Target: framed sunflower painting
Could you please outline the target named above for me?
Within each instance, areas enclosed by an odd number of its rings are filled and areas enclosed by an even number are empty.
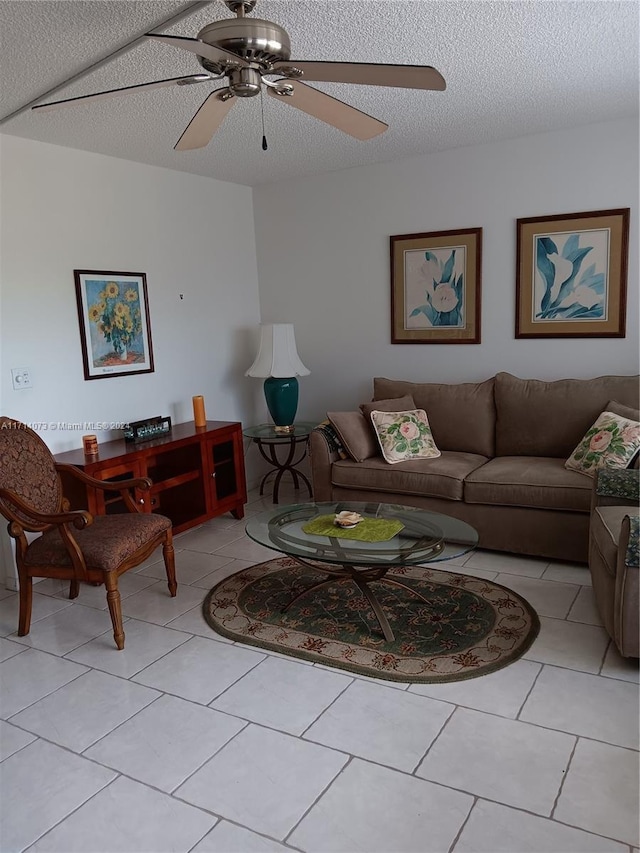
[[[85,380],[154,372],[146,279],[145,273],[133,273],[74,270]]]

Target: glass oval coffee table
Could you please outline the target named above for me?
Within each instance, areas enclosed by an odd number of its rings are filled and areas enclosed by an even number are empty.
[[[341,501],[336,503],[310,503],[285,506],[266,511],[248,519],[245,532],[253,541],[286,555],[325,576],[295,596],[283,609],[283,613],[302,597],[336,582],[352,581],[369,601],[387,642],[394,641],[394,636],[386,616],[370,584],[375,581],[401,587],[428,604],[421,594],[395,577],[391,578],[386,575],[390,568],[443,561],[465,554],[477,546],[478,534],[471,526],[453,517],[403,505]],[[353,528],[341,529],[332,524],[335,514],[344,511],[358,512],[365,519]]]

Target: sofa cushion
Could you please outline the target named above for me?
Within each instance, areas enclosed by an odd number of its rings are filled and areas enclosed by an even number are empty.
[[[579,443],[565,463],[565,467],[593,478],[598,470],[605,468],[621,469],[627,467],[640,448],[640,422],[626,419],[606,410],[596,420]]]
[[[589,512],[592,482],[580,474],[565,469],[563,459],[539,457],[503,456],[492,459],[485,465],[469,474],[465,481],[464,500],[469,503],[544,508]]]
[[[434,441],[426,414],[423,409],[402,412],[392,412],[372,411],[371,420],[383,457],[388,463],[393,464],[416,459],[439,457],[441,454]]]
[[[566,459],[612,398],[622,405],[639,408],[639,376],[603,376],[592,379],[566,379],[549,382],[520,379],[502,371],[495,377],[495,398],[497,418],[496,433],[496,456],[540,456]],[[438,435],[433,424],[435,438],[438,443]]]
[[[379,454],[380,449],[370,425],[360,410],[352,412],[328,412],[327,416],[344,448],[354,461],[359,462]]]
[[[636,421],[640,421],[640,410],[625,406],[611,399],[606,406],[606,410],[625,418]],[[638,469],[640,469],[640,453],[637,453],[632,463],[627,467]]]
[[[408,394],[400,396],[395,396],[391,395],[388,399],[381,399],[374,402],[364,403],[360,405],[360,409],[369,425],[371,430],[371,411],[395,412],[413,410],[417,408],[412,396]]]
[[[407,494],[461,501],[463,497],[464,480],[467,475],[487,462],[487,458],[474,454],[443,451],[440,457],[429,459],[421,459],[390,465],[380,457],[371,458],[362,463],[355,463],[350,460],[335,461],[332,466],[332,485],[340,488],[393,493],[393,502],[402,503],[402,495]],[[576,475],[581,481],[585,479]]]
[[[376,377],[374,381],[374,400],[386,398],[401,394],[410,394],[415,402],[415,407],[426,411],[436,444],[441,451],[458,451],[490,457],[495,454],[495,431],[496,421],[494,399],[494,378],[478,383],[447,384],[435,383],[416,383]]]
[[[640,421],[640,409],[623,405],[611,399],[605,406],[605,410],[632,421]]]
[[[600,506],[595,508],[591,516],[590,527],[590,536],[592,541],[597,547],[602,557],[608,573],[615,578],[618,552],[618,546],[623,518],[627,515],[634,512],[633,508],[626,506]]]

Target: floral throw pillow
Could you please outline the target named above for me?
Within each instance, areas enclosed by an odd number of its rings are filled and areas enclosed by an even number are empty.
[[[640,449],[640,422],[630,420],[605,410],[598,418],[575,449],[565,464],[566,468],[593,477],[597,471],[603,468],[626,468]]]
[[[371,412],[371,421],[380,445],[383,457],[388,463],[394,463],[421,458],[439,457],[441,454],[435,444],[425,410],[418,410],[395,412],[384,412],[375,410]]]

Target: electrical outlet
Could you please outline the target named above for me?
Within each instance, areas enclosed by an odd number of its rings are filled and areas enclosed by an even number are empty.
[[[24,368],[11,369],[13,389],[18,390],[29,389],[33,387],[32,385],[30,371]]]

